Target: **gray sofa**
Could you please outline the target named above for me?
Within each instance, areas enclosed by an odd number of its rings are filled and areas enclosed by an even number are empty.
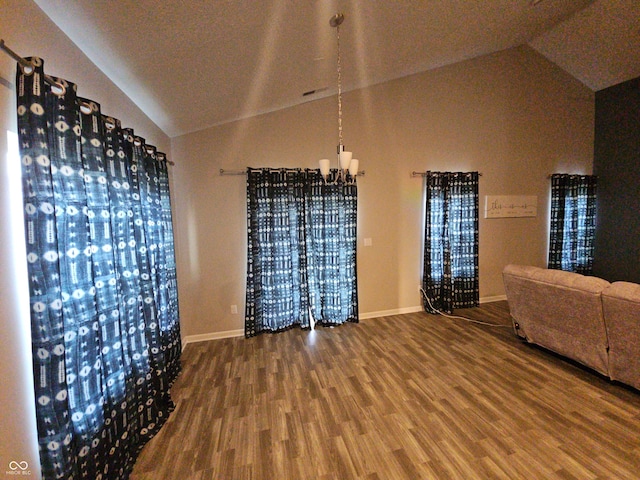
[[[610,283],[600,278],[562,271],[519,265],[507,265],[503,271],[504,285],[515,332],[519,337],[572,359],[610,378],[640,389],[640,285],[626,282]]]

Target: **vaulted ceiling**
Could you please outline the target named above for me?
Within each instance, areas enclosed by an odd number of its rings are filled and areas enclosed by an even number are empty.
[[[640,2],[636,0],[416,0],[379,1],[375,0],[192,0],[176,1],[136,0],[100,1],[90,0],[34,0],[68,37],[171,137],[336,94],[336,31],[328,22],[337,11],[346,14],[340,30],[344,91],[363,87],[527,43],[595,91],[640,76]]]

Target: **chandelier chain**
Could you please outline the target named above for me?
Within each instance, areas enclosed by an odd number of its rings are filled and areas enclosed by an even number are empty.
[[[343,145],[342,122],[342,86],[341,61],[340,38],[340,28],[339,23],[336,27],[337,37],[337,70],[338,92],[338,119],[339,149]]]
[[[337,148],[338,166],[337,172],[331,184],[335,185],[340,183],[349,184],[355,184],[358,173],[358,168],[359,160],[352,158],[353,154],[351,151],[346,151],[343,142],[342,113],[343,115],[342,94],[342,55],[340,41],[340,26],[344,20],[344,13],[337,13],[330,19],[329,24],[336,29],[337,63],[337,81],[338,113],[338,144]],[[331,171],[331,160],[324,158],[319,161],[320,167],[320,171],[326,184]]]

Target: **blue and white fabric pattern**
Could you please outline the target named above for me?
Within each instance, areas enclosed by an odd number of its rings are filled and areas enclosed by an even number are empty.
[[[593,270],[594,243],[596,222],[597,177],[592,175],[552,174],[551,179],[551,203],[550,234],[548,268],[562,270],[584,274],[591,274]]]
[[[422,287],[431,304],[424,300],[424,309],[432,313],[434,309],[449,313],[455,308],[467,308],[479,305],[479,267],[478,263],[479,223],[478,172],[427,172],[425,176],[425,231]]]
[[[75,84],[58,78],[46,82],[42,59],[31,58],[32,68],[18,67],[16,85],[30,297],[32,341],[38,434],[43,477],[49,479],[127,479],[141,447],[158,431],[174,407],[168,390],[180,371],[180,336],[176,276],[167,167],[164,155],[122,126],[119,120],[102,115],[98,103],[77,97]]]
[[[310,328],[312,322],[326,326],[358,321],[358,305],[356,267],[357,188],[355,183],[333,183],[336,172],[331,172],[331,179],[326,183],[318,170],[281,169],[249,169],[247,173],[247,207],[248,229],[247,282],[245,318],[245,337],[251,337],[265,331],[274,332],[298,325],[303,328]]]

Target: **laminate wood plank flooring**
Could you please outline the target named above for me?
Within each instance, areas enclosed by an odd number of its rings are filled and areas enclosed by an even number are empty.
[[[130,478],[134,480],[217,479],[366,479],[373,480],[402,479],[504,479],[621,480],[640,479],[640,391],[610,381],[596,373],[540,348],[522,343],[508,327],[490,327],[423,313],[415,313],[374,319],[312,331],[292,330],[250,338],[230,338],[186,345],[182,358],[183,370],[171,391],[177,407],[159,434],[144,447]],[[455,313],[482,321],[510,325],[507,302],[493,302]]]

